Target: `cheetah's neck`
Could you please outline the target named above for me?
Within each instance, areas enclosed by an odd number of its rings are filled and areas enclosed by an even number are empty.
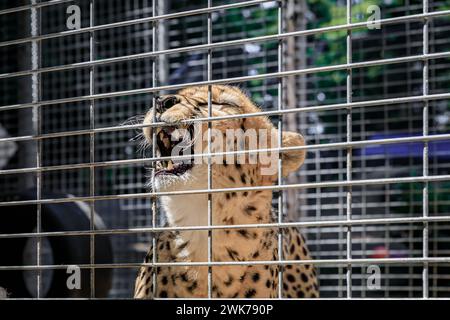
[[[188,226],[207,226],[208,198],[206,194],[201,194],[197,195],[189,195],[167,196],[161,197],[161,201],[165,211],[169,226],[183,227]],[[178,240],[180,245],[184,243],[188,243],[184,250],[181,252],[182,258],[192,261],[207,261],[207,243],[208,239],[207,232],[203,231],[184,231],[180,233]]]

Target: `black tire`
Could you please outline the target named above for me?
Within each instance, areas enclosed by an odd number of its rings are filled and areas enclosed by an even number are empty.
[[[41,219],[41,227],[43,232],[90,230],[89,214],[80,203],[70,202],[55,204],[42,204]],[[84,236],[52,236],[42,239],[43,246],[47,244],[46,248],[51,249],[52,265],[77,265],[90,263],[90,235]],[[66,283],[68,278],[71,274],[65,269],[55,269],[49,272],[43,270],[43,276],[48,276],[49,280],[42,278],[41,296],[54,298],[70,297],[90,297],[90,269],[81,269],[81,288],[69,290]],[[36,205],[27,205],[25,206],[17,206],[1,207],[0,233],[3,234],[36,232]],[[31,257],[26,249],[36,252],[36,242],[31,238],[2,238],[0,242],[0,247],[3,251],[0,255],[0,266],[13,266],[34,265],[36,261],[28,261]],[[35,277],[36,272],[20,270],[1,270],[0,275],[0,286],[7,290],[9,297],[34,297],[33,292],[36,288],[34,278],[31,282],[25,278],[31,274]],[[95,240],[95,264],[113,263],[113,258],[110,235],[96,235]],[[112,281],[112,269],[95,269],[95,297],[106,297],[111,287]],[[19,200],[33,200],[36,196],[31,192],[26,192],[15,198]],[[67,197],[67,195],[44,193],[42,198],[58,198]],[[94,225],[97,230],[105,228],[100,218],[96,216]],[[45,261],[40,262],[44,265]]]

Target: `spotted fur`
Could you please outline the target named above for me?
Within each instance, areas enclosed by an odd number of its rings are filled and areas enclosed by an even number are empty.
[[[281,292],[284,298],[310,298],[319,296],[318,283],[313,264],[293,264],[280,267],[275,263],[269,264],[211,266],[212,296],[218,298],[278,298],[279,286],[278,282],[280,270],[282,274]],[[157,267],[141,266],[135,285],[135,298],[170,297],[175,298],[208,297],[208,266],[161,266]],[[278,248],[278,231],[273,228],[212,229],[212,262],[267,261],[279,261]],[[212,225],[235,225],[277,222],[277,216],[272,209],[272,190],[250,190],[245,191],[216,193],[211,194]],[[158,262],[206,262],[208,258],[208,232],[203,230],[191,231],[161,232],[156,239],[156,257],[153,256],[153,247],[149,249],[145,262],[152,262],[154,258]],[[278,172],[270,175],[260,173],[265,164],[259,161],[254,164],[241,164],[224,161],[212,164],[212,188],[256,187],[273,185],[278,180]],[[179,195],[162,196],[160,200],[168,221],[168,226],[180,226],[207,225],[208,194]],[[206,117],[207,113],[208,91],[207,87],[192,87],[181,91],[175,96],[177,102],[166,110],[157,110],[157,120],[177,125],[181,120]],[[212,116],[235,115],[260,111],[239,88],[228,86],[212,86]],[[205,164],[197,164],[181,177],[171,177],[158,180],[154,188],[163,191],[175,191],[207,188],[207,168]],[[284,228],[282,234],[282,260],[311,260],[304,238],[297,228]],[[261,116],[236,119],[230,119],[211,122],[211,126],[224,132],[228,128],[246,130],[262,128],[268,129],[271,134],[279,134],[267,118]],[[305,154],[304,149],[282,153],[283,176],[298,169],[304,161]],[[305,145],[301,135],[291,132],[282,132],[282,147]],[[144,123],[151,123],[154,116],[152,109],[146,116]],[[144,134],[151,142],[152,129],[146,126]],[[156,279],[156,287],[153,286],[153,275]],[[268,148],[278,146],[269,143]]]

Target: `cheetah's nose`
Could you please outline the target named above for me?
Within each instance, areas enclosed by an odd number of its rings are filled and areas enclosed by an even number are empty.
[[[157,111],[161,113],[165,111],[178,103],[179,103],[179,99],[175,96],[160,96],[156,97],[156,105]]]

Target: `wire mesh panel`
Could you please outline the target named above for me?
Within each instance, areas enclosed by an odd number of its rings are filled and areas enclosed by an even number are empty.
[[[8,249],[8,257],[0,257],[0,285],[13,297],[132,297],[137,272],[151,243],[156,253],[154,234],[165,230],[166,218],[158,200],[166,194],[149,188],[150,168],[158,158],[154,150],[135,141],[142,137],[144,115],[155,105],[156,97],[196,85],[229,84],[242,88],[277,129],[301,132],[307,144],[296,148],[307,152],[303,168],[286,178],[279,175],[274,186],[253,186],[253,190],[273,190],[272,208],[280,214],[268,227],[278,229],[299,226],[306,238],[317,271],[321,298],[450,297],[449,210],[450,44],[446,35],[450,27],[448,2],[439,0],[384,1],[376,4],[366,1],[269,1],[265,0],[235,1],[204,0],[176,1],[142,0],[36,1],[19,0],[0,3],[0,207],[5,223],[0,226],[0,246]],[[208,231],[208,260],[199,264],[208,267],[208,298],[212,298],[212,266],[222,265],[213,259],[212,232],[224,227],[212,224],[214,213],[211,204],[212,194],[250,190],[215,187],[209,163],[207,188],[180,192],[185,194],[208,193],[207,226],[190,226],[198,232]],[[67,288],[67,275],[81,267],[81,289]],[[79,9],[80,25],[70,30],[68,19]],[[210,97],[206,119],[209,133],[214,120]],[[380,286],[369,286],[373,272],[380,275]],[[283,255],[269,263],[287,265]],[[206,157],[212,157],[210,135]],[[255,262],[237,261],[236,266]],[[284,238],[279,235],[279,252]],[[145,261],[149,267],[159,262]],[[308,264],[302,260],[289,263]],[[378,11],[380,16],[370,20]]]

